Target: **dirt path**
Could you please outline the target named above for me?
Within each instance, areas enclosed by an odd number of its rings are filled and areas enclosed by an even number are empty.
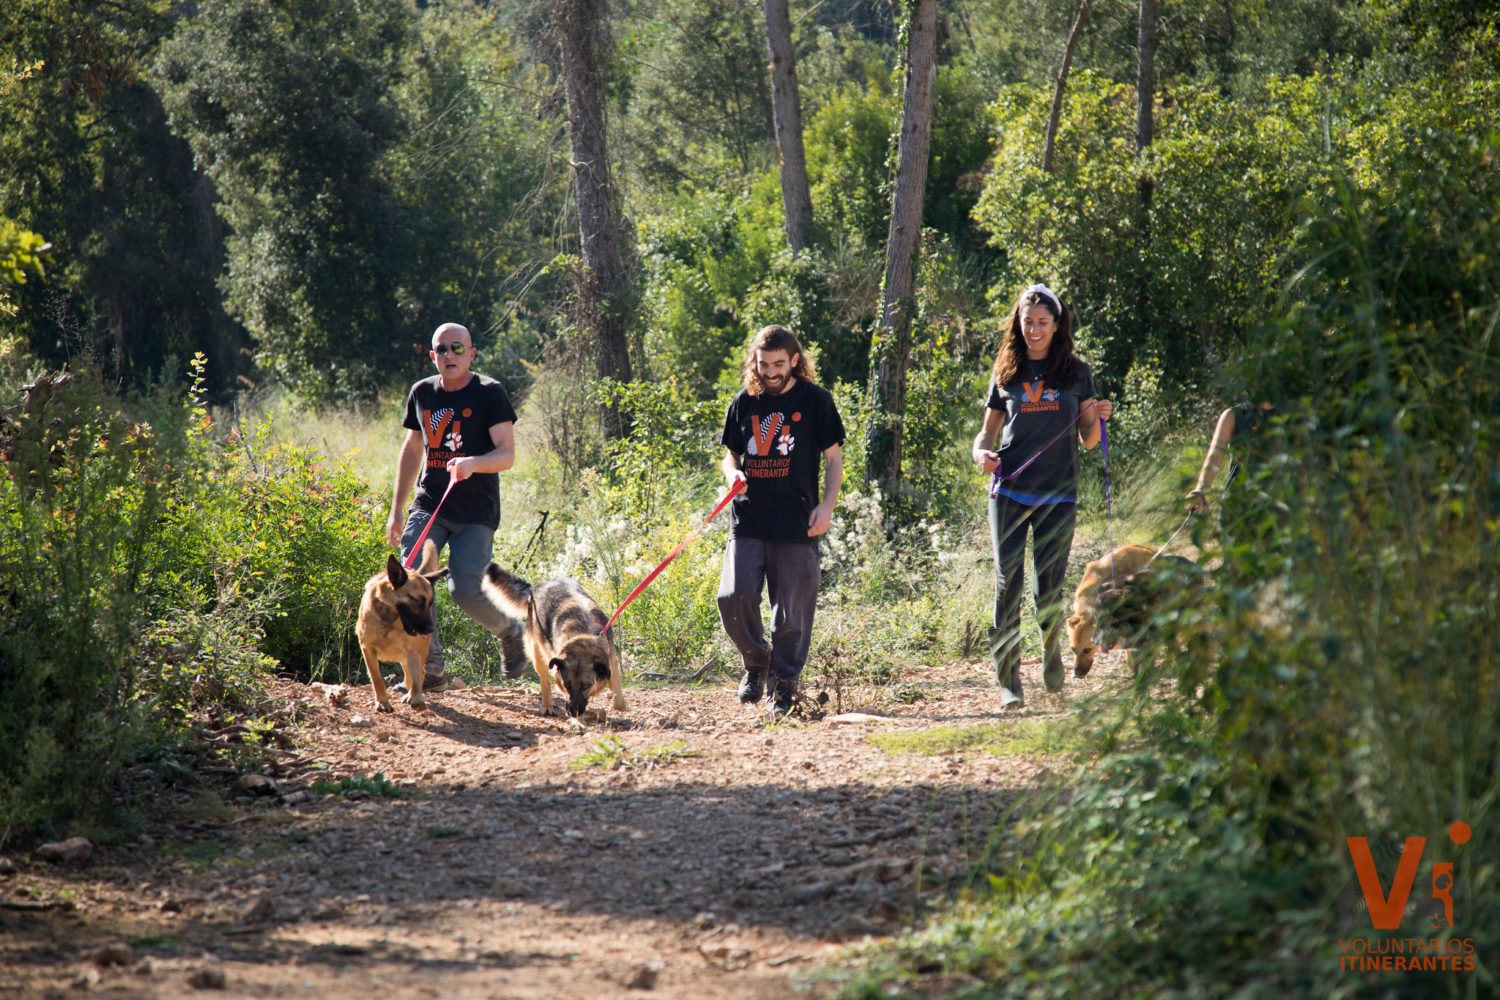
[[[74,996],[80,987],[115,997],[183,998],[210,988],[235,997],[612,997],[777,998],[830,996],[845,945],[897,932],[971,865],[1017,791],[1056,759],[965,750],[938,755],[886,752],[869,735],[1060,716],[1084,688],[1117,681],[1124,668],[1112,654],[1058,697],[1041,692],[1039,663],[1024,664],[1028,707],[1001,717],[995,682],[978,661],[908,671],[908,704],[870,692],[843,695],[841,708],[880,719],[767,724],[760,712],[740,705],[728,684],[694,690],[627,686],[631,709],[583,735],[539,714],[536,685],[450,692],[430,699],[431,712],[376,716],[367,689],[351,689],[342,705],[301,684],[279,684],[293,746],[265,755],[275,787],[232,792],[228,809],[172,789],[158,791],[140,841],[97,849],[87,863],[52,864],[24,854],[0,880],[0,997]],[[607,740],[616,766],[574,767]],[[319,795],[318,779],[347,790]],[[200,771],[223,762],[209,754]]]

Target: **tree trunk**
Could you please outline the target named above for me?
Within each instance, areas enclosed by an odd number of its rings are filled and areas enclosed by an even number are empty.
[[[1068,37],[1062,62],[1056,81],[1053,99],[1046,132],[1043,157],[1043,170],[1049,174],[1053,172],[1053,164],[1055,152],[1055,139],[1061,113],[1066,82],[1077,43],[1081,35],[1081,31],[1089,10],[1089,0],[1082,0]]]
[[[1152,277],[1150,269],[1151,213],[1154,179],[1147,167],[1146,152],[1153,139],[1154,121],[1154,58],[1157,41],[1156,0],[1139,0],[1137,55],[1137,111],[1135,145],[1137,164],[1137,200],[1134,233],[1135,303],[1134,314],[1143,325],[1152,313]],[[1152,324],[1145,324],[1132,339],[1126,369],[1142,345],[1150,344],[1161,334]],[[1165,351],[1168,345],[1158,344],[1158,348]]]
[[[765,21],[770,64],[775,131],[779,154],[780,176],[784,209],[784,229],[788,246],[794,251],[805,249],[807,232],[811,219],[810,195],[806,170],[797,77],[787,0],[764,0]]]
[[[1140,0],[1139,11],[1137,63],[1137,111],[1135,149],[1138,162],[1142,159],[1153,138],[1154,118],[1154,89],[1155,85],[1154,58],[1157,42],[1157,17],[1155,0]],[[1149,210],[1153,185],[1146,171],[1142,169],[1138,183],[1142,210]]]
[[[580,327],[591,331],[597,343],[597,375],[628,383],[631,377],[627,336],[631,316],[618,213],[607,157],[600,45],[603,0],[556,0],[555,13],[566,98],[573,170],[576,186],[584,274],[577,281]],[[605,407],[606,433],[611,437],[623,437],[629,429],[622,413],[615,407]]]
[[[906,376],[914,309],[914,264],[920,236],[929,155],[933,98],[933,72],[936,43],[936,0],[917,0],[907,28],[903,106],[898,144],[897,171],[888,237],[882,318],[871,345],[870,424],[866,436],[866,483],[879,480],[886,495],[893,498],[899,493],[901,470],[901,444]]]

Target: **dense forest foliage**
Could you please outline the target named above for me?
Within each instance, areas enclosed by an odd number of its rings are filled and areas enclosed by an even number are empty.
[[[1028,801],[951,910],[870,962],[850,994],[877,997],[936,973],[952,996],[1117,996],[1493,995],[1500,968],[1495,761],[1500,758],[1500,464],[1500,3],[1402,0],[940,0],[921,222],[901,344],[902,398],[893,416],[875,371],[890,358],[886,279],[915,0],[829,0],[788,5],[811,220],[797,249],[789,243],[764,5],[743,0],[531,0],[519,3],[291,0],[13,0],[0,11],[0,745],[0,842],[131,822],[97,794],[128,762],[160,762],[200,714],[249,713],[267,675],[353,676],[350,607],[379,559],[395,438],[371,434],[372,474],[274,421],[396,427],[399,395],[428,372],[427,337],[445,320],[472,328],[482,371],[503,379],[519,403],[523,448],[497,546],[619,598],[699,519],[716,486],[717,433],[751,332],[778,321],[808,344],[848,423],[845,503],[824,549],[826,613],[858,621],[863,645],[821,652],[889,680],[909,657],[965,654],[987,599],[979,477],[967,459],[1000,322],[1022,286],[1045,281],[1076,310],[1078,348],[1117,407],[1110,438],[1118,527],[1159,542],[1181,521],[1180,497],[1220,407],[1252,396],[1276,407],[1231,535],[1200,518],[1190,531],[1215,579],[1211,597],[1158,623],[1170,654],[1098,718],[1076,776]],[[1464,974],[1341,972],[1338,937],[1370,934],[1343,838],[1412,835],[1458,860],[1463,896],[1452,927],[1419,935],[1468,941],[1476,964]],[[636,661],[677,661],[721,648],[713,602],[718,553],[693,550],[638,603],[624,641]],[[579,53],[596,62],[601,165],[579,162]],[[602,195],[618,239],[607,286],[589,234],[589,204]],[[494,672],[493,655],[456,616],[443,622],[463,670]],[[899,423],[897,476],[866,464],[866,432]],[[1099,521],[1103,470],[1089,457],[1083,500]],[[552,533],[532,552],[533,508],[554,511]],[[1475,832],[1460,849],[1444,833],[1459,819]]]

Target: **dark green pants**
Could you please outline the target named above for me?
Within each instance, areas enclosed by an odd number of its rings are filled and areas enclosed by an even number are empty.
[[[1029,506],[1002,495],[988,501],[996,583],[993,625],[990,635],[990,651],[999,683],[1020,696],[1020,614],[1024,584],[1024,557],[1028,528],[1032,537],[1035,577],[1033,592],[1044,644],[1044,680],[1049,691],[1062,688],[1064,673],[1061,651],[1064,615],[1063,590],[1075,525],[1076,503],[1065,502]]]

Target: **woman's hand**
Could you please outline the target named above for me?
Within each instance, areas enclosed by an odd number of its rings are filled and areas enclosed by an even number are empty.
[[[1091,399],[1084,402],[1080,408],[1080,423],[1087,425],[1103,420],[1107,421],[1112,416],[1112,402],[1108,400]]]
[[[993,451],[975,449],[971,456],[984,473],[991,474],[1000,467],[1000,459],[998,453]]]

